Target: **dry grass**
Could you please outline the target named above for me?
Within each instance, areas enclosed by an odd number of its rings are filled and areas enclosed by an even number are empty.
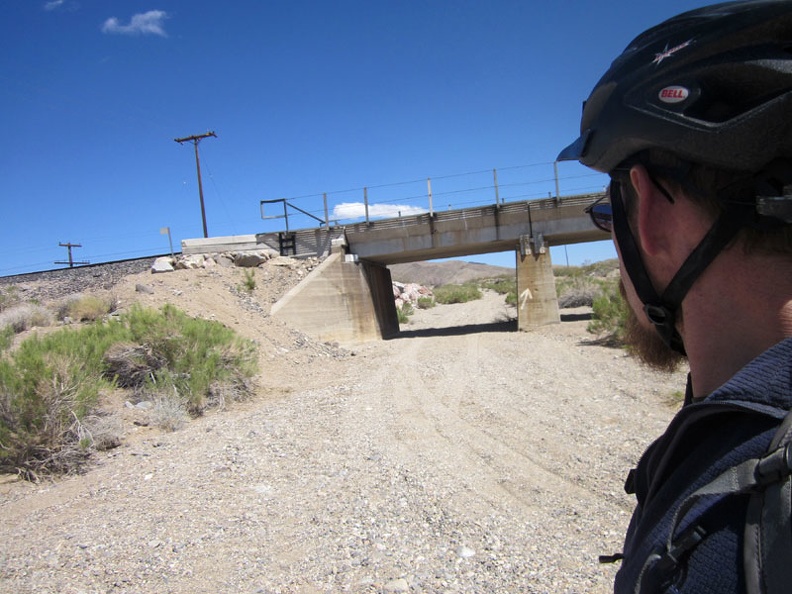
[[[66,298],[58,304],[56,315],[59,320],[82,322],[89,322],[102,319],[109,314],[117,310],[117,299],[112,295],[107,294],[103,295],[91,294],[86,295],[82,294],[76,294]]]
[[[29,303],[21,303],[13,306],[0,312],[0,328],[11,327],[15,333],[20,333],[35,327],[45,327],[53,324],[53,317],[48,309],[40,305]]]

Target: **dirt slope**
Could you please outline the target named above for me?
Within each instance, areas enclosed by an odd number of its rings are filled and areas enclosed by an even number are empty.
[[[260,392],[253,401],[207,415],[174,434],[128,424],[124,446],[100,456],[96,467],[85,475],[37,485],[6,479],[0,482],[0,592],[72,593],[105,592],[285,592],[609,592],[615,568],[597,565],[597,554],[617,552],[633,503],[621,490],[625,473],[674,413],[665,400],[684,385],[682,374],[658,377],[619,352],[589,343],[583,309],[565,313],[566,322],[531,333],[515,333],[501,298],[489,292],[482,301],[418,311],[397,340],[354,346],[320,344],[268,317],[269,307],[304,271],[270,264],[256,271],[257,288],[250,297],[238,289],[245,276],[238,268],[129,276],[114,290],[126,307],[136,300],[152,305],[170,301],[192,314],[217,319],[261,344]],[[146,285],[153,293],[136,292],[135,285]]]

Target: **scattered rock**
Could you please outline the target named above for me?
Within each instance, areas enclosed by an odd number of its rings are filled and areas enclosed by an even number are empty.
[[[147,285],[140,284],[136,284],[135,287],[135,291],[139,293],[152,294],[154,293],[154,289]]]
[[[174,271],[174,268],[171,257],[160,257],[155,260],[151,268],[151,273],[159,273],[170,272]]]
[[[269,255],[265,252],[254,252],[250,253],[239,253],[234,256],[233,261],[234,264],[239,267],[250,268],[254,268],[259,266],[270,259]]]
[[[419,299],[424,298],[433,298],[434,297],[430,288],[414,283],[405,284],[400,282],[393,282],[393,293],[397,309],[401,309],[405,303],[409,303],[413,307],[417,306]]]
[[[194,269],[205,268],[208,259],[198,253],[197,255],[193,255],[179,256],[174,263],[174,268],[179,269]]]

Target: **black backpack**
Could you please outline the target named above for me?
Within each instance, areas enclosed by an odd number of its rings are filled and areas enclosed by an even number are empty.
[[[746,495],[748,499],[744,536],[743,559],[747,594],[788,594],[792,588],[792,410],[783,419],[766,452],[761,458],[750,459],[730,468],[686,498],[676,511],[664,552],[650,555],[644,565],[636,585],[636,594],[654,594],[668,591],[688,556],[707,534],[701,525],[695,522],[681,534],[677,534],[678,527],[687,514],[702,497],[712,495]],[[621,559],[621,555],[600,557],[600,562],[611,562]]]

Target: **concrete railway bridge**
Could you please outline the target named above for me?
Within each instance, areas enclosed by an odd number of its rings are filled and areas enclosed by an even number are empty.
[[[602,197],[602,192],[529,201],[509,202],[485,206],[362,222],[348,225],[329,225],[287,232],[182,240],[182,253],[193,254],[226,251],[252,251],[268,248],[293,257],[324,257],[322,263],[272,307],[271,314],[322,340],[353,342],[390,338],[399,332],[389,264],[510,251],[515,252],[518,301],[518,329],[525,332],[560,320],[549,247],[607,239],[607,235],[593,226],[584,208]]]

